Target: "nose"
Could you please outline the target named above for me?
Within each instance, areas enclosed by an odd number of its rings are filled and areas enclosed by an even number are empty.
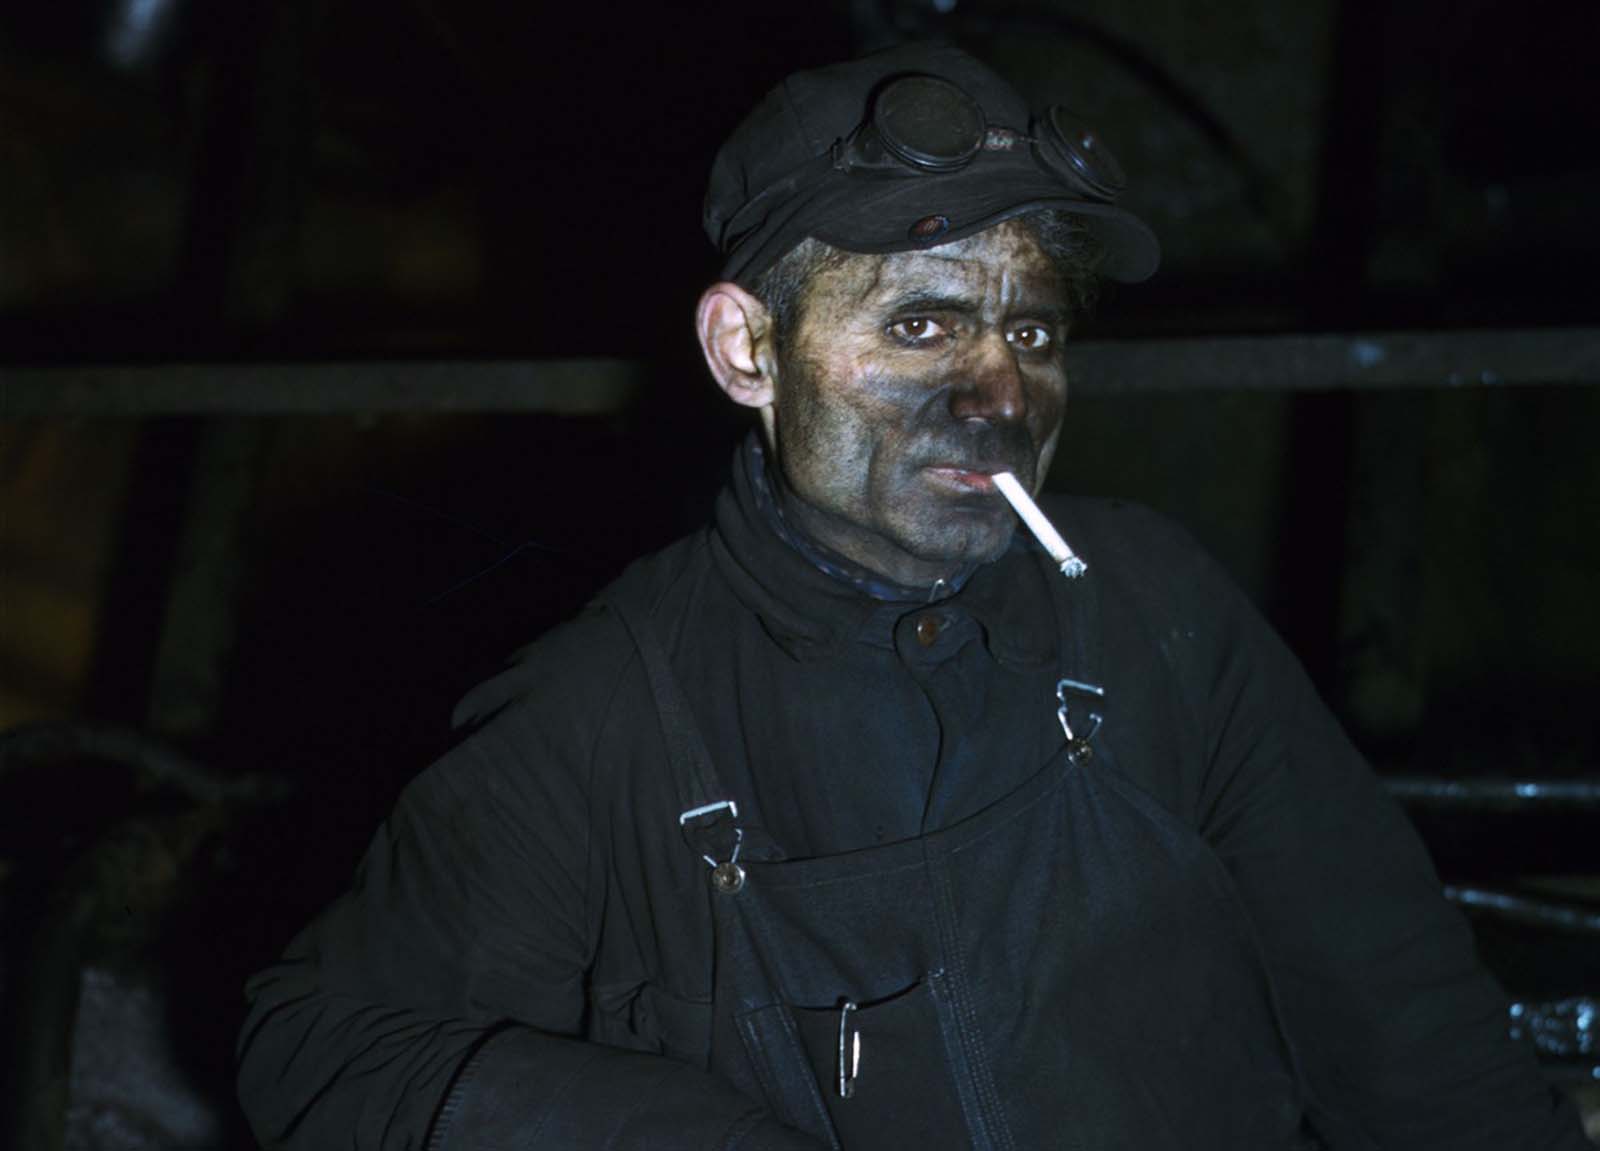
[[[1020,422],[1027,416],[1028,408],[1023,378],[1014,352],[1000,333],[970,344],[971,362],[965,366],[961,383],[953,390],[950,402],[952,415],[959,420],[981,420],[996,424]]]

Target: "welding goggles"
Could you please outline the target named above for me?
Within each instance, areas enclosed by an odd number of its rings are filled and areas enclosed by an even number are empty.
[[[1148,278],[1159,263],[1159,246],[1147,226],[1115,203],[1126,183],[1122,166],[1095,132],[1059,104],[1034,115],[1014,88],[979,61],[947,44],[918,43],[831,67],[796,73],[772,90],[724,143],[713,166],[704,214],[705,231],[726,257],[722,277],[750,286],[783,254],[809,236],[846,251],[872,253],[913,250],[959,239],[1010,218],[1043,209],[1062,209],[1077,218],[1092,238],[1101,275],[1128,283]]]
[[[1059,104],[1034,117],[1030,132],[1025,132],[988,123],[979,102],[952,82],[933,76],[909,76],[890,81],[875,96],[870,115],[848,139],[836,143],[830,151],[831,165],[840,172],[890,175],[951,173],[967,167],[985,152],[1012,155],[1027,149],[1035,161],[1081,197],[1111,204],[1126,186],[1125,173],[1109,149],[1088,126]]]

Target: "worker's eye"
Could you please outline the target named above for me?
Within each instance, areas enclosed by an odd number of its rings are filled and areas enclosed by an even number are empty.
[[[937,342],[947,334],[946,329],[933,319],[926,317],[908,317],[889,324],[886,329],[889,335],[898,342],[907,346],[924,346]]]
[[[1007,331],[1007,341],[1021,351],[1042,351],[1050,347],[1053,341],[1052,333],[1046,326],[1035,324],[1028,324]]]

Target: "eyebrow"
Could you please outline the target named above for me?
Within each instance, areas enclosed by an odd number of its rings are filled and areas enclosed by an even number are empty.
[[[969,299],[935,292],[913,292],[887,300],[883,310],[888,314],[901,315],[909,313],[941,313],[968,316],[977,314],[981,309]],[[1019,307],[1013,310],[1017,314],[1052,325],[1063,324],[1068,318],[1068,311],[1054,304],[1041,304],[1033,307]]]
[[[979,308],[970,300],[962,297],[929,292],[917,292],[913,291],[890,299],[885,303],[884,310],[891,313],[920,312],[938,312],[968,315],[975,314]]]

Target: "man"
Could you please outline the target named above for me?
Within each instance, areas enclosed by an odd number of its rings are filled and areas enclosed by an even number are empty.
[[[917,45],[786,80],[727,141],[714,168],[705,219],[728,264],[697,310],[698,332],[716,383],[759,417],[708,529],[644,561],[462,705],[477,731],[409,787],[363,863],[353,888],[255,981],[241,1052],[241,1097],[265,1146],[302,1148],[1263,1148],[1579,1148],[1583,1136],[1506,1033],[1504,1005],[1413,836],[1312,693],[1297,665],[1221,574],[1176,531],[1134,507],[1078,500],[1045,504],[1089,570],[1071,581],[1022,533],[991,477],[1004,470],[1037,490],[1058,442],[1067,390],[1063,341],[1098,272],[1131,281],[1151,274],[1158,254],[1148,230],[1113,204],[1123,178],[1102,143],[1058,108],[1033,116],[1003,80],[953,48]]]

